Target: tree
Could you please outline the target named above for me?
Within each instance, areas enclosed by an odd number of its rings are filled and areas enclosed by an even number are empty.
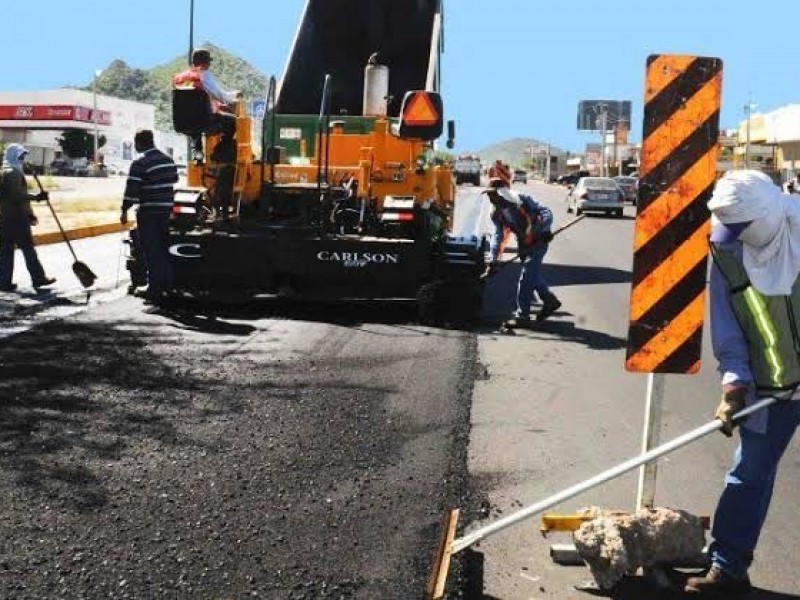
[[[61,136],[57,140],[64,154],[70,158],[86,158],[90,160],[94,159],[94,135],[86,130],[78,129],[68,129],[63,131]],[[106,136],[101,134],[98,138],[98,148],[104,147],[106,140]]]

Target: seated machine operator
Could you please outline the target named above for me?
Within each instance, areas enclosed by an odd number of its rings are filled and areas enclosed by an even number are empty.
[[[236,118],[234,114],[222,110],[227,105],[231,105],[241,98],[241,92],[226,91],[220,87],[210,70],[212,59],[210,52],[205,49],[197,49],[192,54],[192,67],[173,76],[173,85],[175,89],[202,89],[208,94],[212,113],[212,128],[209,133],[222,132],[221,147],[232,148],[236,127]],[[193,149],[193,160],[200,162],[204,159],[201,134],[192,135]]]

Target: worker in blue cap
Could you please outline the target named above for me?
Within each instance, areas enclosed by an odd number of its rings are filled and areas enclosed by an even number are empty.
[[[55,278],[47,277],[39,259],[33,243],[31,226],[38,224],[31,205],[32,200],[47,200],[47,192],[42,191],[38,194],[29,194],[24,173],[24,164],[28,151],[21,144],[13,143],[8,145],[5,151],[4,164],[0,172],[0,292],[13,292],[18,287],[12,281],[13,275],[15,247],[21,250],[34,287],[38,290],[49,286],[56,282]]]

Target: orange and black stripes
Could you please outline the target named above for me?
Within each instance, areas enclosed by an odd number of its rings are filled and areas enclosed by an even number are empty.
[[[626,369],[637,372],[692,373],[699,369],[700,363],[708,246],[709,213],[706,206],[715,181],[722,66],[720,59],[686,56],[659,55],[648,58],[645,98],[642,161],[634,249],[630,323],[627,352]]]

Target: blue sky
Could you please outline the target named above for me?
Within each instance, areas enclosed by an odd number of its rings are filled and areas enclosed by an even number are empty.
[[[457,150],[477,149],[510,137],[534,137],[573,151],[582,151],[586,143],[598,141],[599,136],[576,130],[577,103],[583,99],[617,99],[633,101],[633,139],[640,139],[645,57],[655,53],[691,54],[720,57],[724,60],[722,127],[735,127],[741,119],[750,92],[758,111],[767,111],[787,103],[800,102],[800,68],[798,64],[797,29],[800,22],[800,0],[776,0],[763,4],[718,0],[618,0],[602,4],[588,0],[445,0],[446,38],[443,88],[447,117],[458,121]],[[150,68],[187,51],[189,0],[84,0],[80,3],[45,0],[36,13],[24,2],[5,2],[2,8],[4,61],[0,73],[0,90],[43,89],[90,82],[92,72],[119,57],[135,67]],[[305,0],[195,0],[195,42],[208,40],[239,55],[267,74],[280,74]]]

